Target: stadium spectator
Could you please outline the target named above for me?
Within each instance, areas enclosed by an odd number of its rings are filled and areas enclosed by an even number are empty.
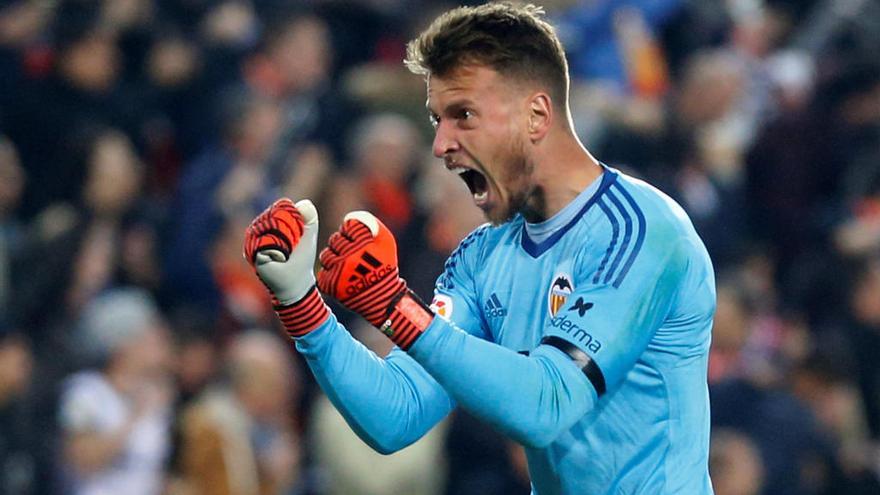
[[[135,284],[148,289],[157,289],[159,281],[156,228],[149,208],[140,193],[144,166],[128,137],[116,128],[84,129],[77,158],[86,172],[85,181],[76,201],[54,203],[39,215],[16,262],[17,266],[35,268],[27,273],[18,271],[15,290],[16,316],[23,325],[54,330],[34,335],[35,344],[42,348],[45,344],[58,345],[63,339],[64,330],[98,292],[119,284]],[[49,309],[43,304],[44,299],[57,302]]]
[[[366,208],[377,213],[395,234],[399,235],[412,223],[415,206],[411,196],[412,183],[420,171],[418,155],[421,151],[420,137],[414,125],[403,116],[392,114],[378,114],[363,118],[354,130],[351,139],[351,169],[358,176]],[[341,222],[341,218],[328,218],[329,222]]]
[[[813,459],[811,463],[816,473],[811,481],[818,493],[836,493],[867,494],[880,492],[880,481],[875,473],[871,472],[873,459],[869,456],[868,429],[864,409],[859,396],[855,376],[848,365],[826,349],[816,351],[801,362],[793,372],[791,388],[794,394],[811,409],[824,434],[830,452],[826,459]]]
[[[93,1],[61,2],[54,18],[53,29],[54,55],[51,73],[40,74],[20,85],[18,97],[7,108],[8,134],[18,147],[28,176],[42,187],[27,187],[24,200],[25,213],[31,216],[58,200],[75,201],[86,172],[82,162],[78,162],[83,129],[107,125],[123,130],[130,137],[140,138],[141,107],[134,95],[127,92],[121,78],[123,60],[118,44],[117,34],[104,28],[98,3]],[[45,146],[50,142],[56,145]]]
[[[224,132],[221,139],[207,147],[191,162],[186,165],[180,178],[172,205],[175,214],[169,227],[168,240],[163,249],[164,269],[168,276],[165,285],[166,297],[180,304],[190,304],[211,312],[220,307],[221,301],[210,266],[208,250],[231,214],[253,211],[264,206],[270,185],[267,181],[269,156],[282,128],[282,116],[275,100],[241,88],[235,88],[224,93],[221,110]]]
[[[125,493],[146,495],[160,493],[165,483],[164,465],[169,448],[170,436],[172,390],[171,385],[171,350],[166,328],[157,309],[148,294],[141,290],[126,288],[106,292],[94,300],[84,309],[77,335],[80,351],[99,366],[72,374],[65,383],[59,413],[61,432],[61,473],[64,490],[74,494]]]
[[[631,54],[627,52],[626,45],[633,39],[621,35],[619,29],[625,14],[636,15],[643,21],[646,32],[659,32],[666,23],[687,3],[679,0],[646,1],[642,0],[626,0],[618,2],[609,1],[591,2],[579,2],[569,5],[562,1],[557,17],[561,39],[571,53],[571,72],[573,78],[595,80],[612,85],[617,92],[639,91],[638,78],[629,68]],[[635,62],[648,62],[643,59]]]
[[[301,482],[299,472],[302,450],[291,420],[297,419],[294,408],[300,391],[299,379],[290,365],[288,354],[277,337],[262,331],[249,331],[241,335],[230,344],[227,360],[229,383],[205,390],[204,394],[181,414],[181,466],[180,493],[199,495],[264,495],[288,493]]]
[[[283,14],[269,23],[262,49],[245,64],[244,78],[253,89],[279,101],[285,127],[270,159],[270,170],[277,180],[286,175],[286,169],[295,165],[295,153],[307,145],[319,145],[328,148],[333,162],[338,163],[345,157],[345,139],[348,128],[357,116],[357,110],[343,93],[338,90],[332,77],[333,47],[326,22],[314,13],[305,11]]]
[[[764,483],[764,467],[759,454],[753,442],[746,436],[733,430],[719,429],[713,433],[710,452],[709,467],[713,482],[714,491],[716,495],[761,495]]]

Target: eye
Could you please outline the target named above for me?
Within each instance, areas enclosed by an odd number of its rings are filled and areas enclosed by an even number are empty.
[[[430,124],[435,130],[438,128],[440,121],[440,117],[437,115],[432,113],[428,116]]]
[[[471,129],[475,127],[477,122],[477,114],[472,110],[468,108],[461,108],[452,113],[455,119],[457,126],[462,129]]]

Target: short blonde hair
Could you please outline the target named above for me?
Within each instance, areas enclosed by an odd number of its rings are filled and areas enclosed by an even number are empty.
[[[534,5],[519,5],[503,2],[471,7],[459,7],[442,14],[424,31],[416,38],[408,43],[405,64],[414,74],[447,76],[463,65],[473,64],[487,66],[505,76],[544,85],[554,103],[561,107],[567,104],[569,83],[568,68],[563,47],[553,27],[543,19],[544,10]]]

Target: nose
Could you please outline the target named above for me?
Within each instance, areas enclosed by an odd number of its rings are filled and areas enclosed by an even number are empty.
[[[441,120],[436,128],[432,147],[434,156],[438,158],[442,158],[450,153],[458,150],[459,146],[454,131],[447,122],[448,121]]]

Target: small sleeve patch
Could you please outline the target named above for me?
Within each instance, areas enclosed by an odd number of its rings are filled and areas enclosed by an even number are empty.
[[[450,320],[453,312],[453,299],[445,294],[436,294],[431,302],[430,307],[433,312],[446,320]]]

